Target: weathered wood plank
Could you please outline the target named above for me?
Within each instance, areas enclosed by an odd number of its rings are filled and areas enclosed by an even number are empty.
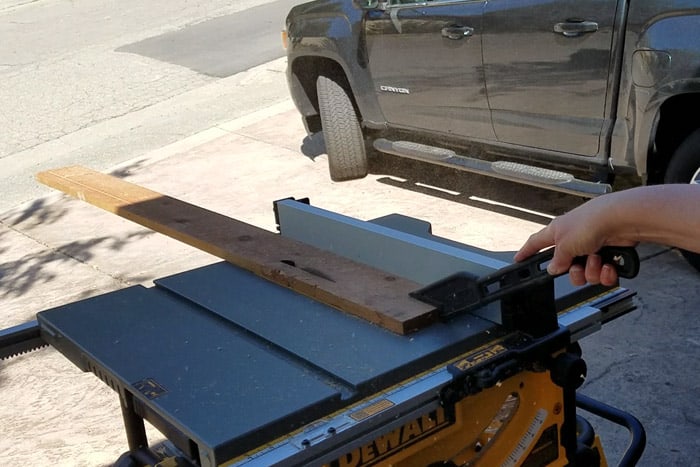
[[[344,311],[365,319],[397,333],[404,334],[422,328],[434,320],[433,308],[410,297],[408,293],[420,287],[419,284],[355,262],[265,230],[111,176],[78,166],[40,172],[36,178],[42,183],[84,201],[221,258],[266,279]],[[320,276],[306,271],[320,271]]]

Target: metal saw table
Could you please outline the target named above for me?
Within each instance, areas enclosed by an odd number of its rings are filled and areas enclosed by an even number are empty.
[[[404,336],[392,332],[270,282],[225,261],[160,279],[151,288],[136,286],[41,312],[37,315],[42,337],[84,371],[91,371],[119,394],[129,445],[128,461],[136,465],[154,465],[161,460],[149,447],[143,424],[145,420],[163,432],[175,450],[178,461],[201,466],[342,465],[384,465],[396,451],[415,449],[442,430],[454,429],[460,417],[451,406],[461,398],[475,399],[521,372],[532,371],[543,357],[573,347],[578,339],[599,329],[602,324],[633,309],[633,292],[622,287],[570,287],[566,277],[554,281],[559,330],[538,340],[502,324],[498,302]],[[281,234],[425,284],[463,269],[479,274],[507,265],[510,254],[491,253],[434,236],[425,222],[394,215],[366,223],[289,199],[274,203]],[[532,458],[532,448],[554,437],[563,443],[572,420],[545,436],[551,409],[541,407],[528,417],[517,444],[497,448],[507,452],[505,465],[520,465]],[[539,458],[545,466],[577,447],[550,444]],[[486,454],[491,438],[474,449],[474,460]],[[562,408],[571,416],[570,389]],[[377,444],[387,434],[395,433],[396,440]],[[524,392],[522,381],[507,393]],[[427,465],[408,460],[395,465]]]

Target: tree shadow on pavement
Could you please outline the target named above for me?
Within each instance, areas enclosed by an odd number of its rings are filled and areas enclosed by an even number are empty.
[[[144,159],[140,159],[121,165],[108,173],[111,175],[118,178],[128,178],[132,173],[137,171],[147,165],[147,161]]]
[[[89,263],[96,255],[96,249],[120,251],[129,243],[155,233],[151,231],[140,231],[73,241],[56,246],[46,245],[42,239],[41,230],[52,224],[59,224],[69,213],[76,201],[58,192],[56,195],[39,198],[28,204],[3,214],[0,218],[0,225],[8,229],[0,229],[0,256],[4,261],[0,260],[0,297],[6,299],[19,297],[31,291],[31,289],[56,279],[58,271],[68,271],[77,263]],[[33,240],[39,248],[33,248],[31,253],[21,256],[12,251],[15,240],[11,235],[18,235],[25,238],[30,246]],[[144,165],[144,161],[136,161],[118,168],[111,173],[115,176],[123,178]],[[65,236],[70,239],[70,224],[64,226],[58,225],[54,228],[66,230]]]
[[[0,263],[0,296],[4,299],[15,298],[28,293],[33,289],[56,279],[59,274],[65,274],[76,262],[83,263],[89,263],[95,256],[93,252],[97,247],[109,249],[113,251],[119,251],[129,243],[154,233],[152,232],[144,231],[131,233],[120,237],[106,236],[79,241],[70,242],[55,249],[43,249],[38,252]],[[2,238],[8,233],[3,231],[0,235],[0,255],[4,254],[8,248]]]
[[[91,261],[102,251],[121,251],[129,244],[155,232],[141,230],[109,234],[105,232],[98,232],[102,235],[90,238],[70,241],[71,227],[70,221],[65,221],[75,205],[68,199],[62,199],[58,196],[49,196],[34,201],[18,209],[4,213],[0,222],[0,242],[0,298],[10,307],[33,300],[28,294],[35,293],[43,287],[60,279],[54,287],[59,291],[64,283],[68,287],[72,280],[79,281],[75,266],[88,265],[85,270],[89,271]],[[59,238],[66,237],[69,241],[65,242],[52,242],[46,238],[48,233],[49,238]],[[88,287],[84,295],[89,295],[93,287]],[[116,282],[127,279],[111,277]],[[24,319],[18,315],[16,325]]]
[[[51,203],[51,196],[34,200],[31,204],[17,212],[11,211],[8,219],[0,219],[0,222],[10,227],[19,225],[26,222],[30,222],[35,225],[40,224],[52,224],[64,217],[68,210],[68,206],[60,206],[56,203]]]

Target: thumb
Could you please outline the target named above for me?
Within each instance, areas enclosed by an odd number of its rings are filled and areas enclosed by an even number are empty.
[[[569,269],[573,261],[573,256],[567,254],[562,252],[560,248],[555,248],[554,255],[547,267],[547,272],[551,275],[558,275],[566,273]]]

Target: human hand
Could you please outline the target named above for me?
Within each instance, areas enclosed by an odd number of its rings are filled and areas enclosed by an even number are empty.
[[[532,235],[515,255],[515,261],[521,261],[549,246],[555,245],[554,255],[547,268],[548,272],[553,275],[563,274],[568,270],[571,283],[575,285],[594,284],[615,285],[619,279],[615,266],[603,263],[601,257],[596,254],[603,246],[611,245],[620,246],[635,246],[636,242],[615,236],[615,221],[609,215],[610,211],[603,196],[590,201],[562,216],[555,218],[548,226]],[[571,264],[576,256],[588,256],[585,266]]]

